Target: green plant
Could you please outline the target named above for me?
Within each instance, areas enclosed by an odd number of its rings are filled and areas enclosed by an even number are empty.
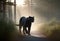
[[[0,40],[3,41],[10,41],[14,40],[14,39],[17,35],[17,30],[13,22],[11,21],[8,22],[3,20],[0,20]]]
[[[44,24],[42,28],[43,34],[47,36],[47,38],[48,38],[52,41],[60,41],[60,22],[54,21],[50,21],[52,22],[46,23]]]

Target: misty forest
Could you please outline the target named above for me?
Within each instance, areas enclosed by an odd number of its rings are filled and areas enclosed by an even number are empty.
[[[0,41],[60,41],[60,0],[0,0]]]

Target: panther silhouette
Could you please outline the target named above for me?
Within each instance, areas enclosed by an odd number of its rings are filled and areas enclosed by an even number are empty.
[[[27,18],[23,16],[23,17],[20,18],[19,23],[19,30],[21,34],[21,29],[23,26],[23,33],[26,34],[30,35],[30,33],[32,22],[34,22],[34,17],[29,16],[28,18],[27,16]],[[28,28],[28,29],[27,30],[27,28]]]

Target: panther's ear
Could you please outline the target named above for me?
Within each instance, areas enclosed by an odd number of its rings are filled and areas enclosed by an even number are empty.
[[[33,17],[34,19],[34,16]]]

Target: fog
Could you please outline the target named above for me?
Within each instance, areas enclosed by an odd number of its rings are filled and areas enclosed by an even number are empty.
[[[32,25],[32,26],[31,30],[34,31],[32,30],[37,31],[40,27],[40,26],[44,25],[43,24],[52,20],[59,21],[60,19],[60,1],[58,0],[32,0],[31,2],[30,0],[28,4],[27,3],[23,6],[19,5],[18,7],[17,5],[17,11],[16,22],[19,23],[19,21],[20,17],[25,16],[25,17],[30,16],[34,16],[35,20],[35,21]],[[28,2],[27,0],[26,1]]]

